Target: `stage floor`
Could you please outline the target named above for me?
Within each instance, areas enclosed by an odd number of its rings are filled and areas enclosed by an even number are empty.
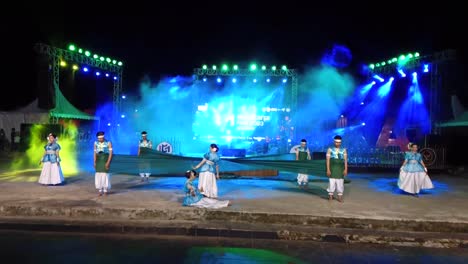
[[[400,192],[397,186],[397,175],[392,173],[350,173],[349,178],[353,181],[345,185],[344,204],[337,201],[327,201],[327,178],[311,176],[308,190],[300,190],[294,180],[294,174],[281,174],[277,177],[263,178],[251,178],[243,177],[218,180],[219,199],[229,199],[233,206],[217,210],[211,210],[186,207],[181,205],[184,196],[182,189],[186,177],[151,177],[149,182],[141,183],[138,175],[111,175],[112,189],[110,195],[99,198],[94,187],[94,174],[86,172],[66,178],[66,184],[59,186],[43,186],[37,183],[40,170],[30,170],[14,175],[4,170],[0,175],[0,222],[6,227],[10,224],[36,220],[42,222],[49,220],[55,223],[70,221],[82,221],[95,224],[117,222],[124,224],[134,223],[149,226],[206,227],[218,229],[217,234],[221,237],[221,229],[238,229],[267,232],[274,231],[277,238],[290,239],[318,239],[303,237],[291,238],[291,233],[280,233],[285,230],[301,232],[326,234],[346,230],[358,230],[363,238],[365,232],[387,236],[381,232],[398,232],[388,236],[400,237],[404,234],[432,234],[433,238],[445,234],[444,239],[453,238],[456,244],[468,246],[468,176],[450,176],[442,173],[430,175],[436,189],[423,192],[418,198]],[[316,229],[307,231],[307,227]]]

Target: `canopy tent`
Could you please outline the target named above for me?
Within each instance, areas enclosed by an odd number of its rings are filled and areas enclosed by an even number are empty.
[[[55,87],[55,108],[51,109],[49,113],[50,117],[54,118],[71,119],[96,120],[99,120],[99,117],[93,116],[79,110],[68,101],[64,96],[58,87]]]
[[[468,127],[468,111],[466,111],[458,117],[453,120],[443,123],[439,124],[438,127]]]
[[[49,111],[42,109],[38,107],[38,99],[35,99],[34,101],[22,108],[17,109],[12,111],[4,112],[0,112],[0,128],[4,128],[5,132],[9,132],[14,127],[16,131],[20,131],[21,124],[25,123],[44,124],[49,123]]]

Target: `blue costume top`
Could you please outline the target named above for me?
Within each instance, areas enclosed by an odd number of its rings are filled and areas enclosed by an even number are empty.
[[[203,158],[207,160],[202,166],[200,171],[203,172],[208,171],[214,173],[216,172],[216,166],[217,166],[220,159],[219,155],[215,152],[209,152],[205,154]]]
[[[49,162],[53,163],[60,162],[60,160],[56,154],[57,151],[61,150],[61,148],[59,144],[54,142],[55,143],[51,143],[44,146],[46,153],[42,159],[42,162]]]
[[[104,142],[95,141],[94,146],[95,144],[95,149],[96,153],[101,154],[103,153],[108,154],[110,153],[109,142],[110,141],[102,141]]]
[[[204,196],[199,193],[198,189],[193,186],[193,182],[189,179],[185,182],[184,189],[185,196],[183,202],[183,206],[189,206],[201,200],[203,197]],[[194,195],[193,197],[191,190],[193,189],[194,191]]]
[[[336,147],[331,147],[327,150],[329,150],[330,157],[331,159],[335,159],[344,160],[344,157],[346,152],[346,148],[341,148],[337,149]]]
[[[406,164],[403,166],[403,170],[406,172],[425,172],[424,167],[421,165],[422,157],[420,153],[406,152],[405,155]]]

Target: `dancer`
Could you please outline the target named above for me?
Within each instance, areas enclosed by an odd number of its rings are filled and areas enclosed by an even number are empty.
[[[42,158],[40,162],[43,165],[41,173],[38,181],[40,184],[47,185],[51,184],[54,185],[60,184],[64,182],[64,177],[61,169],[60,162],[61,162],[60,155],[61,146],[56,142],[56,135],[51,132],[48,136],[48,143],[44,147],[45,151]]]
[[[94,157],[95,179],[95,186],[99,192],[99,196],[106,195],[111,188],[110,176],[109,171],[112,158],[113,154],[112,147],[112,143],[106,140],[104,136],[104,132],[101,131],[96,134],[97,140],[94,144]]]
[[[338,135],[334,137],[334,147],[328,148],[326,155],[326,165],[327,175],[329,178],[329,186],[327,189],[329,196],[329,201],[333,200],[335,191],[336,190],[338,196],[337,198],[339,202],[343,202],[344,183],[344,179],[347,175],[348,171],[347,154],[347,150],[341,147],[342,140],[341,136]]]
[[[300,161],[311,160],[311,157],[309,149],[307,146],[307,142],[306,139],[302,139],[300,145],[300,147],[296,148],[296,160]],[[308,182],[308,174],[304,173],[298,173],[297,180],[300,189],[301,188],[307,188]]]
[[[195,170],[188,170],[185,175],[188,178],[184,186],[185,197],[183,201],[183,206],[189,206],[205,208],[209,208],[216,209],[226,207],[231,205],[228,199],[223,201],[215,199],[204,197],[200,193],[197,188],[193,187],[193,181],[196,179],[197,173]]]
[[[405,192],[413,194],[415,197],[419,197],[419,192],[424,189],[430,189],[434,188],[431,180],[427,173],[427,168],[423,162],[422,157],[420,153],[418,153],[418,148],[417,144],[411,143],[411,151],[405,153],[405,159],[400,169],[399,177],[398,182],[398,187]]]
[[[139,173],[141,177],[141,182],[148,181],[149,181],[149,177],[151,174],[151,168],[150,163],[147,159],[149,149],[152,149],[152,143],[147,137],[147,133],[148,132],[145,131],[141,132],[141,138],[139,142],[138,155],[141,158],[139,164],[140,173]]]
[[[211,144],[209,151],[204,155],[203,160],[196,166],[192,168],[196,170],[201,167],[199,180],[198,183],[198,188],[201,194],[207,197],[212,198],[217,198],[218,196],[217,182],[216,182],[219,177],[219,167],[218,163],[220,160],[218,153],[219,147],[215,144]]]

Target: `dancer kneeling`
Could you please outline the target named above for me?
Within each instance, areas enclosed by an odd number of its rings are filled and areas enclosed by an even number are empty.
[[[197,188],[194,187],[193,182],[197,176],[197,172],[194,170],[188,170],[185,174],[188,179],[185,183],[184,188],[185,196],[183,202],[183,206],[188,206],[204,208],[209,208],[216,209],[225,207],[230,206],[229,200],[223,200],[225,201],[205,197],[199,192]]]

